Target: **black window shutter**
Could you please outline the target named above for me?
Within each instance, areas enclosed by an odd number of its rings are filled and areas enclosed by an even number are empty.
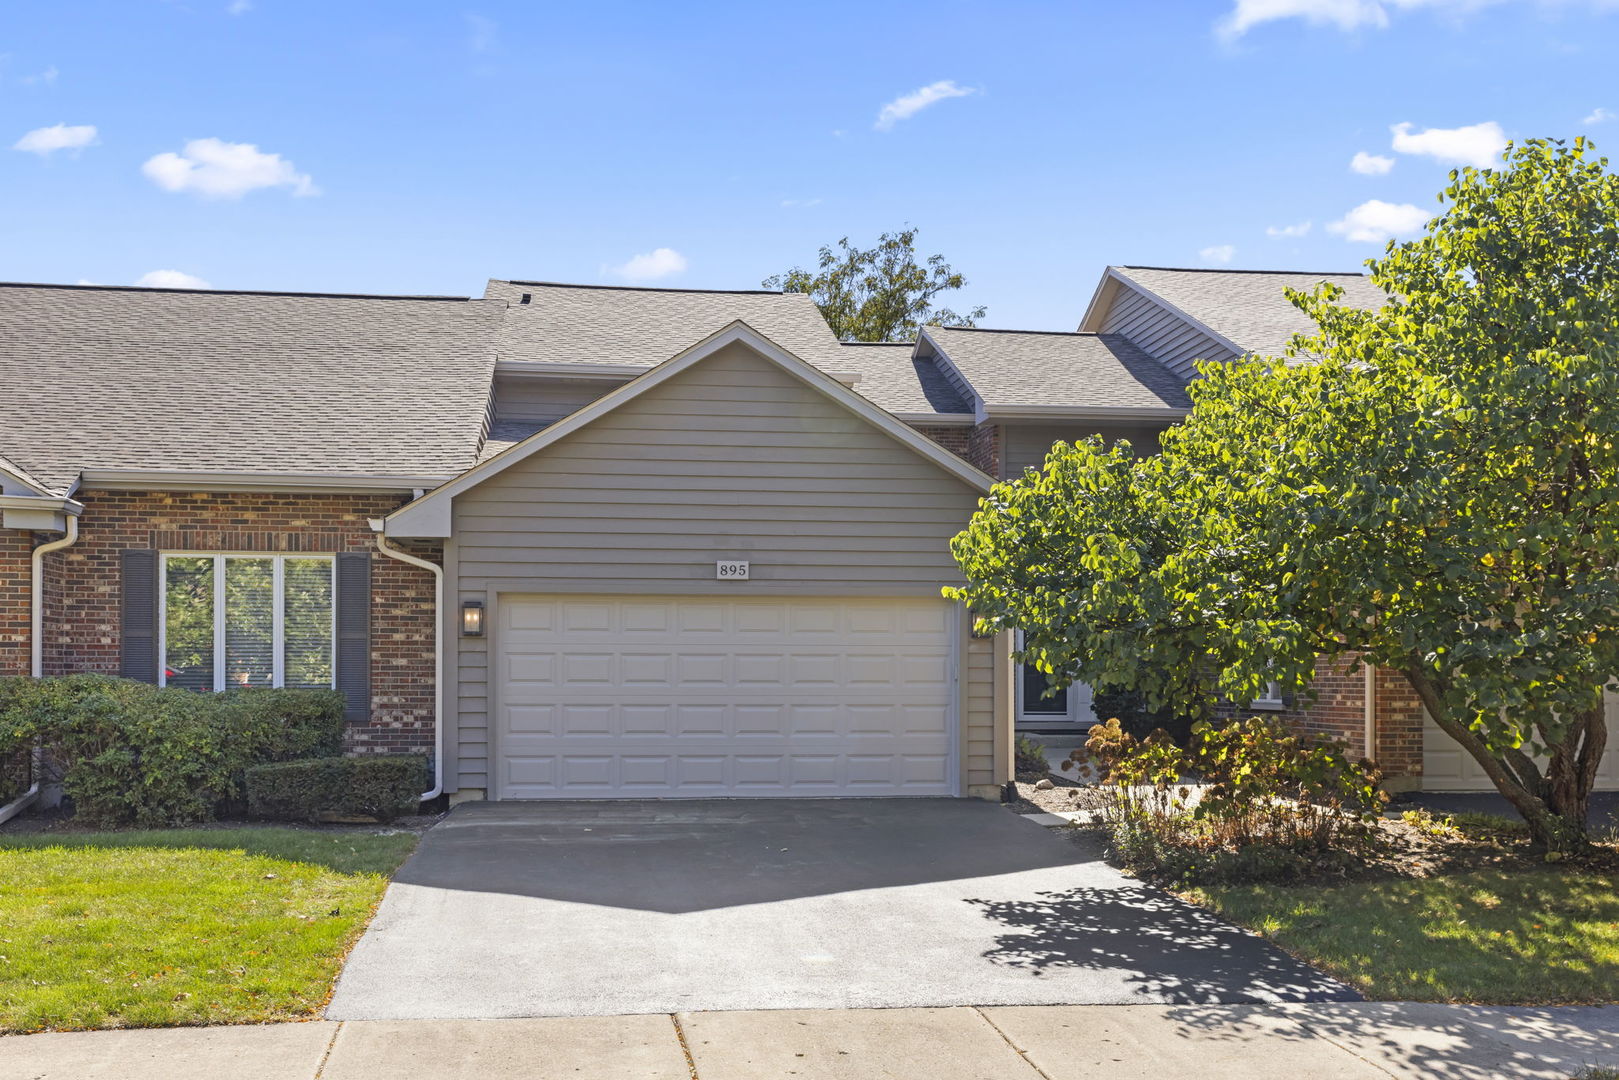
[[[120,675],[126,678],[154,684],[158,682],[160,659],[158,655],[159,559],[156,550],[126,549],[121,553],[121,642]]]
[[[362,724],[370,719],[370,649],[371,557],[369,553],[339,553],[336,557],[336,665],[337,689],[345,695],[345,720]]]

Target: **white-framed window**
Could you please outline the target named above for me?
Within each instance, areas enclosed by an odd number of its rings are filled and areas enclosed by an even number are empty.
[[[331,688],[335,686],[335,557],[303,554],[165,553],[161,559],[160,684],[212,692],[237,687]]]
[[[1277,711],[1284,710],[1286,706],[1280,683],[1273,681],[1268,681],[1265,685],[1263,692],[1250,703],[1251,708],[1262,710]]]

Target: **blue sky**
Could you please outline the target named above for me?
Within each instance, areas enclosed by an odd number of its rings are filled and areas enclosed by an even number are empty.
[[[1423,218],[1454,160],[1486,154],[1502,137],[1587,135],[1619,152],[1619,3],[1614,0],[1272,0],[759,4],[206,0],[13,0],[0,18],[0,254],[0,279],[125,284],[168,271],[224,288],[476,294],[487,276],[745,289],[845,234],[861,242],[909,221],[971,281],[953,306],[988,305],[987,325],[1071,330],[1106,263],[1352,270],[1381,247],[1374,238]]]

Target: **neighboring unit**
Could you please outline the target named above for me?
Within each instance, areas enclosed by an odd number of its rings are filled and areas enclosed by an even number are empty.
[[[840,344],[806,295],[576,286],[494,279],[480,299],[0,285],[0,674],[103,672],[204,691],[234,686],[334,686],[346,694],[352,751],[424,750],[452,798],[997,795],[1011,773],[1013,728],[1078,733],[1094,718],[1083,685],[1050,693],[1041,674],[1012,664],[1013,640],[974,637],[969,616],[940,593],[961,579],[947,547],[992,484],[1040,464],[1053,442],[1100,435],[1151,453],[1161,432],[1188,413],[1191,360],[1276,351],[1303,323],[1281,292],[1322,276],[1110,268],[1077,334],[926,328],[914,344]],[[1374,754],[1398,782],[1486,786],[1424,735],[1420,708],[1396,675],[1322,670],[1317,707],[1259,702]],[[1332,275],[1358,304],[1381,299],[1359,275]]]

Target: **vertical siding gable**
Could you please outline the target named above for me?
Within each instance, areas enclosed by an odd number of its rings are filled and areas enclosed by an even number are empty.
[[[1196,360],[1228,361],[1236,358],[1238,354],[1184,318],[1160,304],[1149,295],[1121,283],[1100,327],[1101,332],[1120,334],[1182,377],[1190,379],[1196,375],[1194,364]]]

